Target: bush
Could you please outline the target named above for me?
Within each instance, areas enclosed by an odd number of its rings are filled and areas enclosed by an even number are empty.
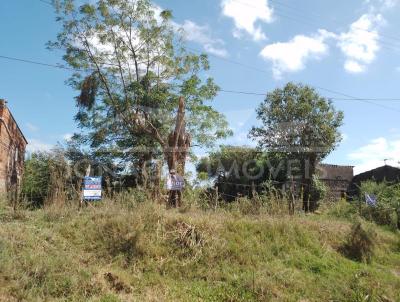
[[[50,163],[51,157],[49,153],[43,152],[36,152],[31,155],[25,162],[24,174],[22,184],[22,189],[21,193],[23,198],[33,204],[34,206],[43,205],[44,201],[48,195],[49,190],[50,176]]]
[[[365,262],[370,263],[374,253],[375,241],[377,236],[375,232],[370,228],[365,229],[361,223],[361,222],[354,223],[348,236],[347,240],[341,249],[343,254],[349,258],[361,262]]]
[[[359,214],[359,210],[357,206],[351,203],[344,200],[340,200],[340,201],[332,203],[327,204],[326,207],[326,214],[331,217],[345,219],[350,221],[354,221],[354,220]]]
[[[359,203],[364,204],[365,200],[365,194],[374,194],[377,198],[377,206],[363,206],[361,209],[361,216],[368,220],[372,221],[380,225],[387,225],[394,229],[400,226],[400,218],[398,215],[400,208],[400,185],[391,185],[385,182],[381,183],[377,183],[372,181],[362,182],[360,189]]]
[[[384,225],[388,226],[393,230],[397,229],[397,215],[393,208],[388,207],[385,205],[379,204],[381,205],[379,205],[375,207],[363,207],[361,211],[361,216],[370,221],[372,221],[379,225],[384,226]]]
[[[327,195],[328,191],[328,190],[324,183],[319,179],[317,175],[313,175],[311,191],[311,200],[320,201],[325,199]]]
[[[138,243],[139,241],[140,232],[135,226],[131,224],[132,222],[117,218],[110,218],[107,222],[99,224],[97,229],[98,239],[100,249],[104,250],[112,257],[123,256],[127,263],[132,262],[135,258],[139,257],[144,253]]]

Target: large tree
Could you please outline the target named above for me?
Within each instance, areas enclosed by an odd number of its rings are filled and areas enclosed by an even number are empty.
[[[183,174],[185,160],[190,144],[210,145],[218,139],[226,137],[230,132],[225,118],[208,104],[216,95],[219,89],[212,78],[206,78],[202,72],[209,69],[209,63],[206,55],[195,55],[186,51],[180,30],[176,24],[171,21],[172,13],[155,6],[148,0],[107,0],[89,1],[79,7],[76,0],[55,0],[55,6],[58,15],[57,19],[63,26],[55,42],[49,43],[50,48],[64,50],[64,59],[75,71],[69,80],[69,84],[81,93],[76,97],[78,112],[75,118],[82,132],[74,138],[98,153],[106,153],[113,157],[132,163],[137,170],[145,162],[164,156],[170,169],[179,168]]]
[[[316,165],[335,149],[335,148],[341,140],[341,135],[339,129],[342,124],[344,116],[343,112],[335,110],[334,106],[330,100],[318,94],[316,90],[309,86],[300,84],[288,83],[285,87],[277,89],[267,94],[266,98],[257,110],[257,116],[262,125],[259,127],[253,127],[249,136],[258,141],[259,147],[271,151],[280,152],[289,158],[297,160],[300,166],[304,188],[304,201],[308,202],[310,198],[310,193],[312,181],[312,177],[316,171]],[[307,210],[309,206],[305,206]]]

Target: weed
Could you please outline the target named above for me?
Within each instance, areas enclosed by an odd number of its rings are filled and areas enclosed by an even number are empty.
[[[369,228],[363,227],[362,223],[358,221],[359,222],[354,223],[348,236],[347,240],[342,248],[342,252],[348,257],[352,259],[357,261],[370,263],[372,259],[374,252],[376,237],[377,237],[376,232]]]

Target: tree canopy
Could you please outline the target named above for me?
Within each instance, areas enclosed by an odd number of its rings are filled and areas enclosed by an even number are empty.
[[[339,129],[342,125],[344,116],[342,112],[336,110],[330,100],[322,96],[313,88],[309,86],[300,84],[288,83],[283,88],[279,88],[269,93],[263,103],[257,108],[257,118],[261,121],[261,126],[252,128],[250,132],[250,136],[257,141],[261,149],[270,151],[279,152],[290,158],[298,160],[302,175],[302,181],[305,186],[305,190],[304,198],[309,199],[308,192],[310,190],[312,177],[315,173],[317,163],[323,160],[329,154],[333,151],[341,140],[341,136]]]
[[[144,161],[153,160],[165,154],[168,143],[168,136],[173,128],[180,96],[185,100],[186,128],[193,143],[209,147],[218,139],[226,137],[230,132],[224,116],[213,109],[209,102],[216,96],[219,89],[212,78],[206,78],[203,73],[210,68],[207,56],[188,53],[185,49],[180,29],[171,21],[172,13],[155,6],[148,0],[127,1],[123,0],[100,0],[78,6],[76,0],[56,0],[55,5],[58,16],[57,20],[63,25],[56,41],[49,43],[50,48],[64,50],[64,60],[75,70],[68,82],[80,94],[75,98],[78,109],[75,119],[82,131],[73,138],[96,152],[109,154],[112,158],[131,163],[136,168]]]
[[[309,86],[300,84],[288,83],[285,87],[276,89],[267,95],[266,100],[257,108],[257,118],[263,124],[259,127],[253,127],[249,136],[258,141],[259,147],[284,153],[290,155],[297,154],[301,155],[308,154],[315,154],[318,160],[322,160],[333,151],[341,140],[341,136],[339,129],[343,122],[343,112],[336,110],[330,100],[318,94],[316,90]]]

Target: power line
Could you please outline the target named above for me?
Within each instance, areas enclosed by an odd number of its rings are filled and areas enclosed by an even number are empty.
[[[299,16],[294,16],[296,17],[286,15],[281,13],[283,9],[275,7],[273,8],[279,12],[275,11],[275,14],[281,17],[303,24],[313,27],[321,27],[317,24],[309,21],[309,17],[304,15],[299,20]],[[392,51],[396,51],[396,52],[400,51],[400,44],[387,41],[385,41],[382,37],[384,37],[400,42],[400,37],[396,37],[381,33],[380,34],[381,37],[377,37],[378,41],[385,46],[384,48]],[[251,7],[257,9],[258,7],[245,2],[239,0],[235,0],[236,2],[245,6]],[[354,29],[366,32],[373,34],[375,32],[361,27],[353,26]],[[284,6],[289,7],[287,4],[283,4],[277,0],[271,0],[271,2],[278,3]],[[336,21],[331,20],[327,19],[330,23],[340,24]],[[296,10],[297,15],[299,10],[293,6],[291,6],[293,10]],[[324,16],[319,15],[319,18],[322,18]],[[285,11],[282,12],[286,13]]]
[[[0,55],[0,58],[8,60],[15,61],[32,64],[49,67],[55,68],[68,70],[75,71],[80,71],[82,70],[66,67],[67,66],[52,64],[46,63],[30,60],[13,57],[6,56]]]
[[[398,98],[344,98],[330,97],[326,97],[329,99],[334,100],[349,101],[353,100],[372,101],[400,101],[400,97]],[[253,92],[245,91],[227,90],[221,89],[220,91],[222,92],[236,94],[250,95],[259,96],[266,96],[267,94],[268,93]]]
[[[335,94],[340,95],[346,98],[331,98],[329,99],[336,100],[357,101],[364,102],[390,110],[400,112],[400,109],[390,107],[385,105],[373,102],[374,101],[400,101],[400,98],[359,98],[343,93],[335,91],[330,89],[312,85],[316,88],[322,90]],[[0,58],[3,59],[25,63],[54,68],[67,70],[72,71],[85,71],[83,70],[67,67],[62,65],[52,64],[30,60],[0,55]],[[266,93],[230,90],[220,89],[221,92],[238,94],[249,95],[262,96],[266,96]],[[248,68],[250,66],[244,65]]]
[[[303,11],[297,7],[290,5],[279,0],[268,0],[271,1],[273,3],[286,7],[292,10],[298,14],[299,11]],[[314,12],[307,12],[310,14],[315,16],[320,19],[324,19],[333,24],[334,23],[340,25],[338,21],[336,20],[330,19],[326,19],[326,16],[321,15]],[[398,36],[394,36],[382,33],[380,35],[389,39],[395,40],[400,42],[400,37]],[[371,31],[360,27],[352,27],[358,30],[369,32],[371,33]],[[303,16],[308,18],[308,16],[304,15]],[[239,0],[235,0],[237,1]]]
[[[286,8],[290,10],[294,13],[302,17],[309,19],[309,16],[304,15],[300,13],[302,10],[297,7],[288,4],[282,1],[274,0],[270,0],[271,2]],[[327,19],[323,16],[314,12],[307,12],[312,15],[313,15],[318,18],[323,18],[327,20],[331,23],[339,24],[338,21],[335,21],[331,19]],[[400,42],[400,37],[396,37],[391,35],[380,33],[381,36]],[[243,5],[254,8],[258,9],[256,6],[243,2],[239,0],[234,0],[237,2]],[[370,30],[369,30],[359,27],[354,27],[355,29],[371,33],[374,33]],[[39,1],[46,4],[53,6],[53,5],[50,1],[42,0],[37,0]],[[281,15],[285,18],[291,18],[285,15]],[[315,26],[313,22],[308,24]],[[275,6],[274,9],[278,9]],[[397,45],[395,46],[400,46],[400,45],[395,44]],[[281,16],[280,14],[276,15]]]
[[[391,107],[381,104],[365,99],[360,98],[353,96],[340,92],[334,90],[311,84],[311,86],[315,87],[317,89],[325,91],[348,98],[351,100],[363,102],[384,108],[388,110],[399,112],[400,112],[400,110],[396,108]],[[217,56],[218,55],[208,54],[211,56],[216,58],[217,59],[229,62],[233,64],[239,65],[262,73],[271,74],[268,71],[249,65]],[[203,53],[204,52],[197,49],[187,47],[191,50],[199,53]],[[240,94],[244,94],[243,92]]]
[[[285,3],[274,0],[270,1],[274,3],[293,10],[299,15],[295,17],[286,15],[279,12],[279,13],[275,12],[275,14],[281,17],[300,23],[305,24],[309,26],[316,27],[320,26],[315,23],[309,21],[307,16],[299,14],[298,9]],[[400,44],[385,41],[380,37],[376,37],[384,47],[383,48],[393,51],[398,52],[400,51]],[[380,33],[380,36],[384,37],[400,42],[400,37],[396,37]],[[257,7],[239,0],[235,0],[236,2],[249,7],[256,8]],[[370,33],[374,33],[373,31],[369,30],[359,27],[352,27],[358,30]],[[37,0],[52,6],[54,4],[45,0]],[[329,22],[338,24],[339,22],[328,19]],[[322,15],[312,13],[316,16],[322,19]],[[298,20],[298,16],[305,17]],[[275,7],[275,9],[282,10]]]
[[[37,0],[41,2],[52,6],[53,4],[50,2],[43,0]]]
[[[260,69],[256,67],[251,67],[245,64],[232,60],[225,58],[220,57],[209,53],[209,55],[217,58],[217,59],[225,61],[230,63],[233,64],[265,73],[266,71]],[[284,3],[277,0],[271,0],[272,2],[281,4],[282,5],[287,7],[291,7],[293,9],[297,11],[298,9],[295,7]],[[239,0],[234,0],[241,4],[247,6],[255,8],[258,8],[250,4],[243,2]],[[356,29],[371,33],[373,33],[371,31],[361,28],[355,27]],[[303,22],[290,17],[289,16],[281,15],[282,16],[296,21],[297,22]],[[50,5],[52,5],[53,4],[45,0],[38,0],[40,1]],[[108,63],[103,63],[101,64],[113,66],[119,67],[117,65]],[[198,52],[200,51],[193,48],[187,47],[189,49]],[[394,39],[400,41],[400,38],[391,37],[391,39]],[[358,98],[346,95],[349,97],[353,99],[360,99]],[[310,23],[308,23],[308,25],[317,26],[317,25]],[[322,17],[321,15],[314,14],[317,15],[315,16]],[[395,47],[400,46],[400,45],[395,45]],[[381,36],[385,36],[382,33]],[[399,50],[400,49],[396,49],[395,51]],[[390,50],[395,50],[391,48]],[[321,88],[321,90],[325,90],[323,89]]]

